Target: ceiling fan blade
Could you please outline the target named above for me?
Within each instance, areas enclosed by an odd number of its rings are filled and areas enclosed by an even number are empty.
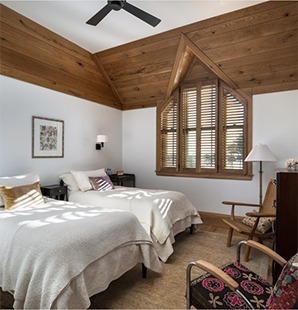
[[[137,17],[154,27],[158,25],[159,24],[161,20],[150,14],[138,8],[133,5],[128,3],[125,0],[124,4],[123,9]]]
[[[107,4],[105,7],[104,7],[99,11],[92,17],[86,22],[87,24],[95,26],[112,10],[111,6]]]

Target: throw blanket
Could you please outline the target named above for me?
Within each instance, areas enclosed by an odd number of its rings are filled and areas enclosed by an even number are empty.
[[[73,278],[80,274],[87,266],[101,257],[117,248],[130,244],[152,244],[151,240],[134,215],[128,212],[80,205],[60,201],[50,200],[45,204],[38,207],[29,207],[0,212],[0,233],[1,237],[0,250],[0,285],[4,291],[14,291],[15,308],[30,308],[49,309],[59,294]],[[157,272],[162,271],[156,254],[157,264],[152,264]]]
[[[129,211],[136,215],[139,220],[148,233],[154,238],[156,242],[163,244],[170,235],[172,226],[177,222],[188,217],[192,217],[191,224],[201,224],[202,222],[200,216],[195,208],[184,194],[180,192],[163,190],[154,190],[134,188],[119,187],[115,187],[115,189],[106,191],[95,191],[93,190],[85,192],[77,191],[70,194],[69,199],[71,201],[96,206],[108,208],[112,208]]]

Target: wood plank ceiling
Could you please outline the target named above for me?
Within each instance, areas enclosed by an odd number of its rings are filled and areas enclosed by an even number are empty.
[[[0,62],[1,74],[13,77],[123,110],[153,107],[166,99],[184,77],[188,79],[195,77],[219,76],[234,87],[248,94],[257,94],[288,90],[298,89],[297,76],[297,65],[298,46],[297,25],[298,1],[270,1],[182,27],[91,55],[86,51],[35,23],[1,5],[1,53]]]
[[[0,11],[1,15],[0,24],[0,34],[1,38],[0,53],[0,73],[4,75],[24,81],[61,92],[113,107],[122,110],[122,106],[98,68],[89,52],[27,18],[0,4]]]

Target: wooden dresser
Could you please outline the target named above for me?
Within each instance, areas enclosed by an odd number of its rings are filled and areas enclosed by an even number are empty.
[[[277,192],[276,207],[277,207],[276,214],[277,219],[276,228],[276,238],[275,251],[287,260],[297,253],[298,243],[298,231],[297,227],[298,207],[298,171],[289,171],[281,169],[276,171]],[[279,266],[275,266],[273,273],[274,280],[277,277],[281,270]]]

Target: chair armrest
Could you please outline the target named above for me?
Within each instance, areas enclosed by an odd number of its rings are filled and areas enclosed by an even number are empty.
[[[234,222],[235,218],[235,206],[239,206],[254,207],[260,207],[260,205],[259,204],[245,203],[238,202],[226,201],[222,201],[222,204],[229,205],[231,205],[231,210],[230,217]]]
[[[257,249],[264,253],[270,257],[280,265],[283,267],[287,262],[285,259],[268,247],[264,245],[252,240],[249,240],[245,243],[249,246]]]
[[[264,213],[252,212],[248,212],[247,211],[246,216],[253,217],[259,217],[257,218],[266,217],[276,217],[276,214],[272,213]]]
[[[221,280],[233,291],[237,290],[239,286],[237,282],[220,269],[212,264],[203,260],[199,260],[195,262],[195,265],[199,268],[217,277]]]
[[[261,205],[260,204],[246,203],[237,202],[227,201],[222,201],[222,204],[229,205],[245,206],[257,207],[261,207]]]

